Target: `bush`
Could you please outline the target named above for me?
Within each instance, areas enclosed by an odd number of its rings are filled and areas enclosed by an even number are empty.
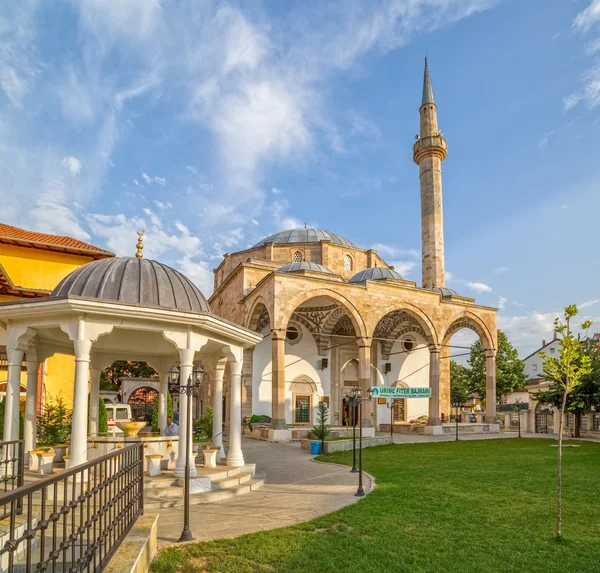
[[[66,444],[71,432],[71,425],[72,411],[66,407],[63,397],[60,394],[55,397],[48,397],[43,411],[42,415],[38,417],[37,426],[37,444],[40,446],[52,446],[62,444]]]
[[[103,399],[99,397],[98,416],[98,433],[108,433],[107,411],[105,403]]]
[[[252,430],[252,425],[254,424],[265,423],[270,423],[272,418],[266,415],[252,415],[248,421],[247,424],[250,430]]]
[[[158,433],[160,430],[159,425],[158,410],[159,406],[160,396],[158,396],[153,408],[151,424],[153,433]],[[173,402],[172,397],[169,391],[167,391],[167,417],[173,417]]]
[[[202,437],[213,438],[213,419],[214,415],[212,406],[208,405],[206,411],[206,413],[194,422],[194,427],[197,432]]]
[[[328,404],[324,402],[320,401],[318,404],[318,415],[317,424],[313,427],[312,432],[314,434],[315,438],[322,441],[326,439],[330,433],[331,429],[327,422],[329,414]]]

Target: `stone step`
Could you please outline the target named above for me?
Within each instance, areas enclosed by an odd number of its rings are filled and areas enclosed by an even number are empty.
[[[246,474],[254,475],[255,469],[255,464],[248,464],[241,467],[235,467],[219,466],[216,470],[197,467],[197,477],[203,477],[207,476],[211,478],[212,483]],[[160,476],[150,478],[146,476],[144,486],[145,492],[162,491],[170,489],[177,480],[171,472],[165,473]]]
[[[252,479],[252,475],[249,471],[248,473],[242,473],[233,477],[230,477],[219,480],[212,480],[212,489],[223,489],[234,486],[238,484],[244,483]]]
[[[265,475],[257,474],[255,477],[243,483],[230,487],[221,489],[217,489],[190,497],[190,501],[191,505],[198,505],[208,503],[212,503],[232,499],[238,496],[257,490],[264,485]],[[149,510],[170,508],[183,507],[183,492],[180,492],[180,497],[172,499],[167,499],[161,495],[146,495],[144,501],[144,508]]]

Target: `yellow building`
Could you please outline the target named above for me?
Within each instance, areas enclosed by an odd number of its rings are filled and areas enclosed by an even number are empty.
[[[14,301],[18,299],[46,297],[63,278],[77,268],[94,260],[115,256],[111,252],[70,237],[33,232],[0,223],[0,302]],[[72,402],[74,371],[72,356],[57,354],[47,360],[41,367],[38,379],[38,405],[44,396],[62,394],[68,404]],[[4,396],[6,391],[7,371],[7,360],[5,344],[6,326],[0,323],[0,395]],[[26,384],[25,362],[21,378],[21,395],[24,400]]]

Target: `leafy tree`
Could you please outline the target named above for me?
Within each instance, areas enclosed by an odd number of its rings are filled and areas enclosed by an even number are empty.
[[[498,330],[498,348],[496,354],[496,400],[503,394],[507,394],[524,385],[526,381],[526,376],[524,372],[524,362],[518,358],[518,352],[509,341],[505,333]],[[471,347],[470,356],[468,360],[469,368],[469,393],[476,393],[482,398],[486,398],[486,359],[482,341],[478,340]]]
[[[543,353],[544,363],[544,375],[546,379],[553,382],[562,392],[558,433],[557,495],[557,507],[556,536],[557,540],[562,540],[562,460],[563,422],[569,394],[575,391],[580,385],[584,377],[592,372],[591,357],[584,352],[584,346],[579,337],[575,337],[571,328],[571,321],[579,313],[576,305],[570,305],[565,308],[563,321],[557,318],[554,323],[555,331],[560,338],[559,359]],[[591,321],[586,321],[581,325],[582,331],[591,328]]]
[[[452,405],[458,403],[463,404],[469,399],[469,370],[463,365],[457,363],[453,360],[450,360],[450,378],[451,400]]]
[[[153,433],[158,433],[160,431],[159,424],[159,404],[160,396],[155,402],[152,413],[152,418],[151,423]],[[173,417],[173,402],[172,397],[169,391],[167,391],[167,412],[166,417]]]
[[[141,361],[131,361],[117,360],[102,372],[100,378],[100,389],[103,390],[115,391],[120,389],[120,378],[125,376],[139,378],[157,378],[158,375],[154,369],[145,362]]]
[[[331,431],[330,427],[327,423],[329,415],[329,407],[327,403],[319,400],[318,407],[318,413],[317,422],[315,426],[313,426],[312,432],[315,436],[315,438],[321,441],[321,455],[324,451],[323,443]]]

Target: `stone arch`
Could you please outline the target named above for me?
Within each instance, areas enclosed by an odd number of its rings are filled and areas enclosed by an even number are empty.
[[[398,303],[390,305],[375,317],[371,325],[371,331],[375,338],[375,332],[378,327],[380,322],[389,315],[393,313],[405,313],[415,320],[413,323],[421,329],[424,337],[428,344],[437,344],[439,339],[437,331],[433,322],[425,312],[415,305],[406,302],[399,305]]]
[[[292,393],[309,393],[316,394],[318,390],[315,382],[308,375],[303,374],[298,376],[293,380],[291,387]]]
[[[494,338],[485,324],[479,317],[471,313],[465,312],[465,313],[455,318],[450,324],[445,331],[442,340],[442,345],[447,346],[451,338],[455,333],[464,328],[474,331],[480,338],[485,350],[495,350]]]
[[[272,328],[271,319],[267,304],[263,297],[259,296],[254,302],[248,317],[246,327],[255,332],[261,332],[264,327],[268,325],[270,329]]]
[[[351,320],[358,337],[367,338],[367,330],[363,319],[354,305],[344,296],[330,289],[324,288],[319,288],[312,290],[306,291],[290,301],[282,310],[280,319],[273,327],[282,332],[286,331],[288,322],[296,309],[304,303],[314,298],[322,297],[327,298],[337,303],[344,308]]]
[[[405,388],[409,388],[409,385],[405,382],[402,380],[397,380],[394,385],[394,387]]]

